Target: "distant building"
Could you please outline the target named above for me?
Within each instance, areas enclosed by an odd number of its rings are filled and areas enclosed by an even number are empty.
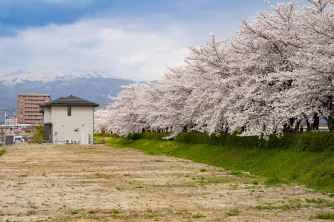
[[[47,140],[51,141],[55,144],[93,144],[94,140],[94,107],[98,107],[100,105],[71,95],[67,97],[61,97],[58,99],[40,105],[41,109],[40,111],[44,114],[44,123],[46,134]]]
[[[17,125],[17,121],[16,120],[18,119],[14,118],[15,119],[11,118],[8,118],[5,120],[5,124],[9,126],[10,125],[15,125],[16,126]]]
[[[39,112],[39,105],[46,103],[51,101],[51,95],[49,94],[38,94],[34,93],[32,94],[19,94],[17,97],[17,123],[20,124],[42,124],[43,122],[43,114]]]

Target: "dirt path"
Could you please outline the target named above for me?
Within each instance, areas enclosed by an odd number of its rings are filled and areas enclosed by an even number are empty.
[[[101,145],[79,146],[65,146],[22,145],[8,148],[7,153],[0,157],[0,221],[77,221],[86,222],[94,220],[107,221],[309,221],[321,221],[313,217],[318,213],[333,212],[334,198],[317,193],[302,187],[274,186],[267,187],[262,184],[257,184],[259,180],[247,173],[233,172],[219,168],[196,163],[186,160],[164,156],[152,156],[132,149],[112,148]]]

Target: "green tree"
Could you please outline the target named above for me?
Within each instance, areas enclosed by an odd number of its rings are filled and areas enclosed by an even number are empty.
[[[46,140],[45,127],[43,125],[39,125],[38,128],[37,132],[34,134],[35,141],[37,142],[41,142],[42,140]]]

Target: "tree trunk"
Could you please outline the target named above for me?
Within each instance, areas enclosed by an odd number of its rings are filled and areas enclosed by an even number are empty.
[[[293,133],[294,131],[292,128],[292,126],[294,122],[294,118],[290,118],[289,120],[289,124],[284,124],[283,128],[284,126],[284,132],[287,133]]]
[[[326,119],[329,131],[334,131],[334,115],[329,115],[328,116],[328,117],[324,119]]]
[[[292,126],[293,126],[295,119],[296,118],[290,118],[290,124],[289,128],[290,126],[290,131],[291,133],[295,133],[295,131]]]
[[[312,128],[314,130],[318,130],[319,126],[320,119],[318,115],[317,114],[316,112],[313,117],[313,121]]]
[[[187,132],[187,126],[184,126],[183,128],[183,132]]]
[[[312,128],[310,121],[309,123],[308,119],[305,119],[307,125],[306,132],[310,132],[311,130],[311,126]]]
[[[299,132],[300,130],[300,124],[302,120],[298,121],[297,122],[295,128],[295,132]]]

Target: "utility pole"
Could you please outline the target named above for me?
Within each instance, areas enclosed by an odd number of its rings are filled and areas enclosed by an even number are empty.
[[[19,129],[18,124],[18,118],[19,112],[17,109],[16,116],[16,128],[18,133],[18,127]],[[21,136],[21,133],[20,134]]]
[[[6,135],[7,125],[7,111],[8,111],[5,107],[5,133]]]
[[[15,113],[16,115],[15,109],[13,109],[11,110],[12,122],[12,128],[14,135],[15,133],[14,134],[15,124],[16,126],[15,121]]]

